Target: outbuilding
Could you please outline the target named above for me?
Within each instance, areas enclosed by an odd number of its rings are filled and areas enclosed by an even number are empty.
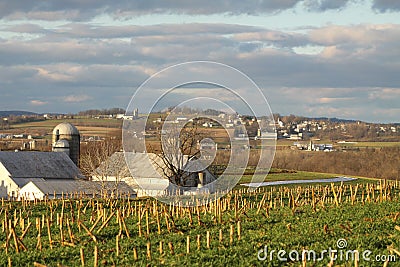
[[[84,197],[100,197],[115,198],[126,197],[133,198],[137,196],[133,189],[124,182],[115,183],[113,182],[97,182],[82,180],[69,180],[64,182],[54,181],[31,181],[19,190],[19,198],[23,198],[27,200],[42,199],[46,198],[51,199],[55,198]]]

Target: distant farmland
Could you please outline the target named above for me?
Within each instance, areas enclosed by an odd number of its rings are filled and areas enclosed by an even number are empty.
[[[53,128],[57,125],[62,122],[67,122],[71,123],[77,127],[80,132],[82,136],[90,136],[97,135],[102,137],[120,135],[120,131],[122,126],[122,120],[110,119],[104,119],[82,118],[78,118],[74,119],[48,120],[43,121],[24,123],[17,124],[11,125],[11,130],[4,130],[3,132],[21,133],[43,135],[51,135]]]

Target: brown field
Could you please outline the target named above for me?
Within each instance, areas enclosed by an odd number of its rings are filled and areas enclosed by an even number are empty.
[[[77,126],[78,130],[80,131],[81,135],[86,136],[96,136],[107,137],[120,135],[121,131],[120,128],[99,127],[89,126],[91,127],[85,126]]]
[[[25,134],[30,134],[34,136],[44,136],[47,138],[51,138],[52,131],[54,127],[60,123],[65,122],[71,123],[76,126],[83,136],[91,136],[96,135],[101,137],[114,136],[119,136],[122,124],[122,120],[108,119],[101,119],[81,118],[76,119],[54,120],[48,120],[35,122],[23,123],[11,125],[11,129],[7,130],[3,130],[2,133]]]
[[[400,146],[400,142],[382,142],[378,141],[380,142],[361,142],[346,144],[337,144],[343,147],[360,148],[373,148],[392,147],[398,147]]]

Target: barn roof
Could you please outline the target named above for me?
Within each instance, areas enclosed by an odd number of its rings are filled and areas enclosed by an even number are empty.
[[[164,176],[163,168],[167,168],[160,157],[153,153],[126,153],[126,160],[123,152],[115,152],[104,162],[96,169],[96,174],[99,176],[118,176],[119,178],[132,177],[132,173],[134,178],[158,178]],[[184,169],[190,171],[196,172],[202,170],[206,170],[206,169],[199,160],[193,161],[188,161],[188,157],[184,155]]]
[[[162,173],[160,170],[159,175],[155,169],[157,169],[156,165],[153,166],[152,161],[149,161],[149,157],[153,160],[158,163],[159,166],[163,166],[161,159],[154,154],[150,153],[126,153],[127,157],[127,162],[123,152],[115,152],[104,162],[96,169],[96,174],[99,176],[117,176],[121,178],[129,177],[133,177],[138,178],[158,178]],[[133,173],[131,175],[130,169]]]
[[[160,191],[167,189],[170,184],[169,180],[165,175],[162,169],[166,167],[161,158],[153,153],[131,153],[117,152],[112,155],[96,169],[96,176],[107,180],[107,177],[117,177],[124,180],[126,182],[132,187],[136,189],[147,190],[156,190]],[[196,172],[200,170],[204,170],[208,173],[207,177],[214,177],[210,179],[212,180],[216,179],[207,169],[203,167],[202,163],[198,161],[188,161],[188,157],[186,155],[183,160],[185,170],[192,170]]]
[[[78,168],[66,154],[61,152],[0,152],[0,162],[7,170],[11,174],[12,178],[28,179],[33,178],[56,179],[63,179],[84,178],[84,177]]]
[[[126,158],[127,166],[131,171],[135,178],[157,178],[164,177],[163,169],[167,168],[160,157],[153,153],[126,153]]]
[[[116,152],[113,154],[95,170],[95,173],[100,176],[111,176],[126,177],[130,177],[131,175],[129,171],[128,167],[126,164],[123,152]]]

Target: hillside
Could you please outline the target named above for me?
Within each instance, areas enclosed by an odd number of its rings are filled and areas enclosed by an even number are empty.
[[[38,115],[37,113],[26,111],[16,110],[12,110],[10,111],[0,111],[0,117],[16,116],[31,115]]]

